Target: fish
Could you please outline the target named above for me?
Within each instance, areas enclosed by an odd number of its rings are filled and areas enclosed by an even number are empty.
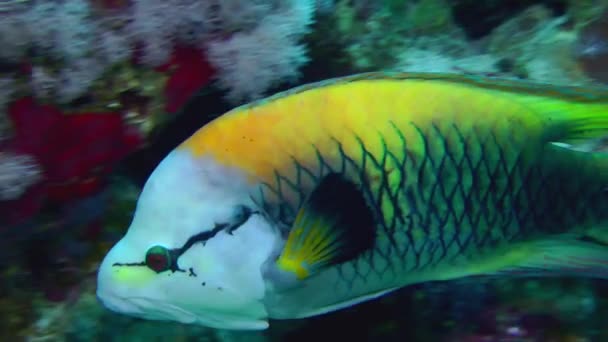
[[[301,319],[342,310],[392,293],[411,284],[461,279],[560,276],[608,278],[608,155],[589,148],[574,148],[605,137],[608,132],[608,90],[600,87],[561,86],[468,75],[422,73],[376,72],[345,76],[307,84],[234,108],[204,125],[167,154],[148,177],[138,199],[132,221],[124,236],[105,255],[97,273],[97,297],[106,308],[123,315],[231,330],[267,330],[272,320]]]

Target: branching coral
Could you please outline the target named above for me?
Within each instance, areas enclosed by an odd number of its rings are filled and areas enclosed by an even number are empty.
[[[556,84],[581,85],[587,84],[588,80],[582,73],[576,65],[573,50],[577,37],[577,33],[568,22],[568,16],[554,17],[549,9],[540,5],[531,7],[497,27],[488,38],[488,51],[499,58],[509,61],[521,76],[537,82],[547,82]]]
[[[5,200],[13,200],[18,198],[32,185],[38,182],[41,178],[41,171],[39,166],[33,158],[27,155],[21,155],[5,152],[0,152],[0,201]]]
[[[299,75],[298,69],[308,61],[306,48],[298,41],[308,30],[313,21],[315,2],[308,0],[256,0],[252,1],[238,0],[223,1],[213,0],[203,1],[181,0],[155,1],[135,1],[133,8],[133,19],[129,26],[129,31],[134,35],[134,39],[142,43],[142,63],[152,66],[157,66],[167,61],[173,43],[183,43],[195,45],[207,52],[210,63],[218,70],[217,77],[219,86],[228,91],[227,98],[232,102],[237,103],[258,98],[264,95],[267,90],[281,82],[295,80]]]
[[[109,40],[107,36],[120,36],[112,26],[102,24],[107,18],[95,16],[91,2],[87,0],[66,0],[64,1],[43,1],[29,2],[22,9],[4,12],[0,21],[0,42],[2,46],[0,59],[10,63],[19,63],[25,59],[36,65],[46,68],[43,73],[39,73],[33,77],[34,89],[44,88],[48,91],[55,91],[59,102],[66,103],[82,95],[105,68],[118,61],[117,56],[124,59],[130,57],[131,47],[116,43],[117,39]],[[28,51],[36,52],[33,59],[28,55]],[[44,79],[44,87],[35,83]],[[47,89],[50,84],[54,85],[53,89]],[[114,49],[109,52],[108,47]]]
[[[298,38],[305,33],[312,21],[312,5],[304,1],[291,1],[290,5],[285,4],[277,13],[266,16],[263,22],[249,32],[240,32],[233,35],[228,40],[215,40],[208,44],[208,54],[210,62],[215,65],[218,70],[219,85],[228,90],[228,99],[234,102],[242,102],[262,97],[265,91],[275,86],[281,81],[295,81],[299,76],[299,67],[307,62],[306,48],[298,42]]]
[[[167,62],[171,56],[171,51],[174,43],[185,40],[191,40],[195,41],[202,38],[202,34],[208,30],[205,15],[208,11],[209,1],[185,0],[135,0],[130,10],[127,24],[125,30],[130,36],[132,41],[140,45],[140,62],[146,65],[155,67]]]
[[[3,13],[0,22],[0,60],[16,63],[27,57],[28,51],[34,51],[37,56],[32,63],[41,67],[31,79],[36,93],[43,88],[43,95],[54,94],[59,102],[68,103],[84,94],[99,76],[112,65],[128,59],[135,53],[138,63],[154,68],[169,62],[176,46],[183,45],[212,50],[211,62],[220,70],[218,85],[229,92],[228,98],[236,102],[260,97],[275,84],[297,78],[299,69],[307,60],[305,47],[297,41],[308,31],[317,1],[309,0],[134,0],[117,9],[103,11],[98,8],[103,1],[77,0],[52,0],[31,2]],[[251,82],[259,77],[261,81],[254,86]]]
[[[420,37],[427,37],[452,32],[459,34],[461,30],[452,23],[450,7],[444,0],[396,1],[339,0],[336,5],[337,9],[334,15],[336,19],[336,28],[341,34],[340,40],[347,46],[346,51],[350,56],[353,67],[358,71],[371,71],[391,68],[392,64],[397,63],[402,51],[407,48],[410,42]]]
[[[591,83],[590,77],[600,78],[605,63],[601,63],[601,57],[597,52],[602,52],[601,35],[597,29],[579,30],[568,14],[557,16],[550,9],[542,5],[534,5],[505,21],[480,40],[473,41],[455,31],[448,34],[422,36],[406,40],[397,62],[392,68],[402,71],[463,72],[512,78],[521,78],[539,82],[574,85],[587,85]],[[576,57],[583,67],[596,66],[593,75],[585,75],[576,61]]]

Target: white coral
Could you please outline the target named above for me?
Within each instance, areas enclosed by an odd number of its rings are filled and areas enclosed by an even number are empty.
[[[282,7],[276,12],[265,17],[263,21],[250,32],[241,32],[233,34],[229,39],[212,41],[206,46],[209,60],[217,70],[218,85],[228,91],[227,99],[234,103],[240,103],[261,98],[266,91],[282,82],[293,82],[299,79],[301,66],[308,62],[307,48],[299,42],[299,38],[309,30],[309,26],[313,21],[314,6],[312,2],[306,1],[293,1],[283,3]]]
[[[92,51],[95,40],[95,21],[90,20],[92,14],[90,2],[85,0],[67,0],[63,1],[40,1],[34,2],[24,10],[4,15],[0,27],[1,36],[7,41],[8,46],[25,48],[30,45],[49,53],[58,58],[76,59],[83,56]]]
[[[84,57],[94,49],[95,45],[96,21],[90,20],[92,13],[89,1],[83,0],[68,0],[59,5],[58,9],[60,13],[57,17],[57,23],[59,26],[54,28],[56,37],[54,48],[56,55],[63,57],[70,61]]]
[[[4,200],[13,200],[18,198],[23,195],[28,188],[40,180],[42,174],[40,168],[33,157],[26,155],[21,155],[5,152],[0,152],[0,201]]]
[[[425,49],[411,48],[404,51],[399,57],[398,63],[393,69],[397,71],[406,72],[454,73],[457,72],[464,72],[478,74],[494,73],[498,72],[496,66],[497,58],[489,54],[485,54],[471,55],[463,57],[457,57],[451,56],[444,52],[438,51],[435,49]]]
[[[30,86],[32,90],[35,97],[39,99],[50,99],[53,95],[56,89],[57,83],[56,78],[47,71],[44,67],[38,66],[34,66],[32,69],[30,81]]]
[[[89,57],[87,58],[80,58],[67,65],[62,69],[58,78],[58,84],[56,91],[59,103],[67,103],[81,96],[93,83],[100,75],[104,71],[105,65],[99,63],[99,60],[94,58]]]
[[[31,2],[19,11],[4,13],[0,25],[0,44],[7,48],[0,51],[0,59],[18,61],[30,47],[37,53],[45,53],[63,62],[57,74],[57,86],[58,102],[69,102],[86,92],[94,80],[108,67],[129,57],[134,43],[140,44],[142,50],[141,61],[148,66],[154,67],[168,62],[175,44],[185,43],[209,50],[210,62],[218,69],[219,85],[229,91],[228,98],[236,102],[259,98],[269,89],[283,81],[292,81],[298,78],[300,67],[308,61],[306,47],[298,41],[309,31],[317,1],[313,0],[133,0],[125,13],[99,17],[88,0],[51,0]],[[47,85],[36,81],[48,79],[38,72],[34,77],[33,83],[37,85]],[[120,21],[120,25],[105,25],[114,19]],[[48,89],[43,87],[36,90]]]
[[[142,44],[141,48],[143,53],[142,58],[142,63],[152,66],[157,66],[164,63],[169,58],[172,46],[172,34],[174,29],[172,19],[173,1],[155,0],[137,0],[133,2],[132,16],[132,20],[128,28],[132,35],[132,39],[138,43]]]
[[[30,33],[27,29],[27,23],[22,16],[4,15],[0,20],[0,59],[13,63],[17,62],[25,55],[29,42],[31,38]]]
[[[132,52],[131,43],[125,31],[116,29],[100,29],[98,35],[98,40],[99,48],[98,53],[100,58],[105,64],[110,65],[121,62],[130,58]]]
[[[273,9],[277,6],[277,1],[271,0],[209,0],[208,2],[212,4],[212,10],[208,11],[206,15],[210,30],[216,30],[229,33],[231,32],[248,31],[254,27],[268,15],[272,13]]]

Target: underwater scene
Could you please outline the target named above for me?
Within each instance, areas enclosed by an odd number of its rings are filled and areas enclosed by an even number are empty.
[[[569,342],[608,341],[608,0],[0,0],[0,341],[320,341]]]

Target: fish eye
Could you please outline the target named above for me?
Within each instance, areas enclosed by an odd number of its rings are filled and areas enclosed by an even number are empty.
[[[172,264],[170,251],[166,248],[161,246],[154,246],[147,250],[145,261],[145,265],[152,270],[158,273],[169,270]]]

